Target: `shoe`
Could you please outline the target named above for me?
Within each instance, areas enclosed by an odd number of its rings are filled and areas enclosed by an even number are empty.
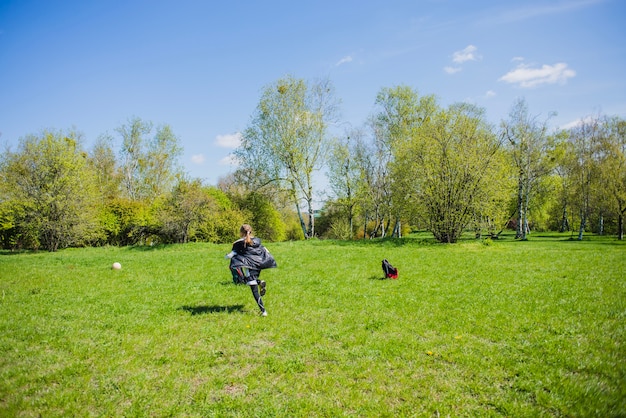
[[[266,282],[264,281],[260,281],[259,285],[260,287],[260,296],[264,296],[266,293]]]
[[[264,311],[260,313],[261,316],[266,317],[267,315],[267,311]]]

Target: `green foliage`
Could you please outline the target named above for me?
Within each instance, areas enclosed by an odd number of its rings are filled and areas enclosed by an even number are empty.
[[[429,234],[397,240],[282,242],[269,246],[280,267],[261,273],[269,288],[264,300],[270,316],[261,318],[248,288],[233,285],[223,256],[231,245],[197,244],[146,247],[66,249],[58,253],[0,254],[0,394],[0,416],[261,416],[591,416],[614,417],[626,415],[626,397],[624,356],[626,297],[623,274],[626,269],[623,242],[589,235],[581,242],[567,240],[568,234],[539,237],[520,243],[507,234],[487,245],[463,239],[455,246],[437,245]],[[382,280],[380,260],[387,257],[400,271],[399,280]],[[110,270],[113,261],[122,263],[122,271]]]
[[[415,131],[413,135],[398,146],[397,156],[394,162],[394,172],[402,173],[400,182],[404,187],[405,199],[417,208],[417,213],[425,217],[429,229],[440,242],[454,243],[459,239],[463,231],[475,217],[485,217],[498,218],[503,215],[495,211],[506,197],[506,193],[498,192],[505,183],[500,180],[506,177],[500,146],[495,136],[483,120],[482,110],[465,104],[452,106],[448,109],[441,109],[430,115],[429,119]]]
[[[1,248],[14,250],[29,249],[38,249],[40,246],[37,232],[33,226],[28,223],[23,221],[26,217],[26,207],[22,204],[13,200],[8,200],[0,203],[0,242]]]
[[[295,241],[304,240],[305,238],[300,225],[298,217],[292,213],[282,214],[285,224],[285,232],[286,236],[285,239],[289,241]]]
[[[344,199],[339,199],[336,201],[327,201],[325,206],[316,220],[316,229],[322,238],[350,240],[355,236],[350,221],[350,217],[346,214],[349,210],[349,205],[343,204]]]
[[[544,203],[538,197],[537,189],[543,177],[547,175],[552,171],[554,164],[553,145],[547,133],[548,129],[547,120],[541,123],[537,122],[537,117],[530,115],[526,102],[524,98],[516,100],[512,108],[508,120],[501,123],[502,133],[517,179],[517,238],[524,240],[530,224],[530,208],[540,206]],[[533,218],[535,224],[539,223],[537,218]]]
[[[161,225],[159,235],[165,243],[185,243],[191,241],[205,241],[217,243],[231,242],[238,237],[238,229],[244,221],[245,214],[235,208],[226,194],[217,188],[203,186],[199,180],[188,180],[181,177],[172,193],[165,199],[163,204],[156,213]]]
[[[121,184],[121,175],[114,152],[112,148],[112,137],[103,135],[98,138],[91,151],[88,161],[89,166],[93,173],[95,178],[96,186],[100,198],[104,203],[113,199],[119,196]]]
[[[122,138],[121,160],[120,167],[123,196],[132,200],[146,200],[150,203],[169,192],[174,185],[177,177],[180,173],[180,169],[177,164],[177,159],[182,153],[179,141],[169,125],[158,126],[153,136],[153,123],[134,116],[125,124],[115,130]]]
[[[179,179],[178,183],[166,199],[157,214],[161,224],[160,233],[166,243],[187,243],[194,235],[192,231],[196,229],[207,221],[213,208],[214,204],[207,193],[203,189],[199,180],[192,181],[188,181],[184,179]]]
[[[253,227],[256,235],[268,241],[283,241],[286,237],[286,229],[280,213],[275,208],[270,200],[263,195],[255,192],[250,192],[244,199],[242,204],[245,209],[251,216],[251,221],[249,222]]]
[[[157,233],[158,229],[158,222],[154,215],[152,207],[145,202],[119,198],[113,200],[107,204],[100,216],[102,226],[107,237],[107,242],[116,245],[122,246],[140,244],[144,244],[147,238]]]
[[[86,155],[80,147],[80,136],[74,132],[57,132],[45,131],[41,134],[21,138],[17,152],[9,151],[3,155],[0,167],[0,182],[5,204],[4,210],[11,209],[11,213],[4,219],[11,218],[12,237],[8,237],[9,245],[25,245],[29,248],[36,248],[40,245],[48,251],[54,251],[71,245],[75,246],[90,242],[96,233],[96,201],[97,197],[94,178],[87,165]]]
[[[280,188],[289,190],[291,202],[297,209],[297,213],[301,215],[300,201],[304,200],[310,221],[313,214],[313,171],[324,165],[328,142],[326,131],[328,124],[334,120],[336,111],[333,88],[329,81],[324,80],[311,83],[289,76],[278,80],[265,88],[249,127],[244,132],[241,145],[235,152],[241,166],[240,173],[245,173],[249,181],[248,187],[252,190],[269,183],[277,183]],[[310,237],[314,235],[313,222],[303,229],[304,236]],[[301,224],[304,225],[304,217],[300,215]]]

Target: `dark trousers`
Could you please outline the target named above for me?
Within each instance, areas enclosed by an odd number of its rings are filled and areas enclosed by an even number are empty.
[[[233,281],[237,284],[246,284],[250,286],[253,296],[259,307],[261,312],[265,312],[264,305],[261,296],[259,292],[260,276],[260,271],[258,270],[250,269],[246,267],[231,267],[231,271],[233,275]]]

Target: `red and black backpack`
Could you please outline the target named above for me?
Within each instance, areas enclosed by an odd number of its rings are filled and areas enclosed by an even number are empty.
[[[397,279],[398,277],[398,269],[394,267],[389,263],[387,259],[382,260],[382,268],[385,275],[385,278]]]

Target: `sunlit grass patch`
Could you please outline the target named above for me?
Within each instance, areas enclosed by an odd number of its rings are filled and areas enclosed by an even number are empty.
[[[268,244],[280,267],[261,273],[269,286],[265,300],[270,316],[261,318],[247,286],[233,286],[224,256],[228,245],[193,244],[145,248],[70,249],[55,253],[1,254],[0,266],[0,415],[17,416],[126,416],[130,415],[237,416],[362,416],[479,415],[534,416],[538,415],[615,416],[626,415],[625,355],[626,283],[626,247],[612,238],[593,238],[582,242],[570,241],[566,235],[552,234],[517,243],[508,235],[487,245],[469,238],[456,245],[436,245],[422,235],[402,241],[352,242],[318,241]],[[382,280],[381,259],[388,258],[401,272],[398,280]],[[121,262],[122,270],[111,270],[113,261]]]

